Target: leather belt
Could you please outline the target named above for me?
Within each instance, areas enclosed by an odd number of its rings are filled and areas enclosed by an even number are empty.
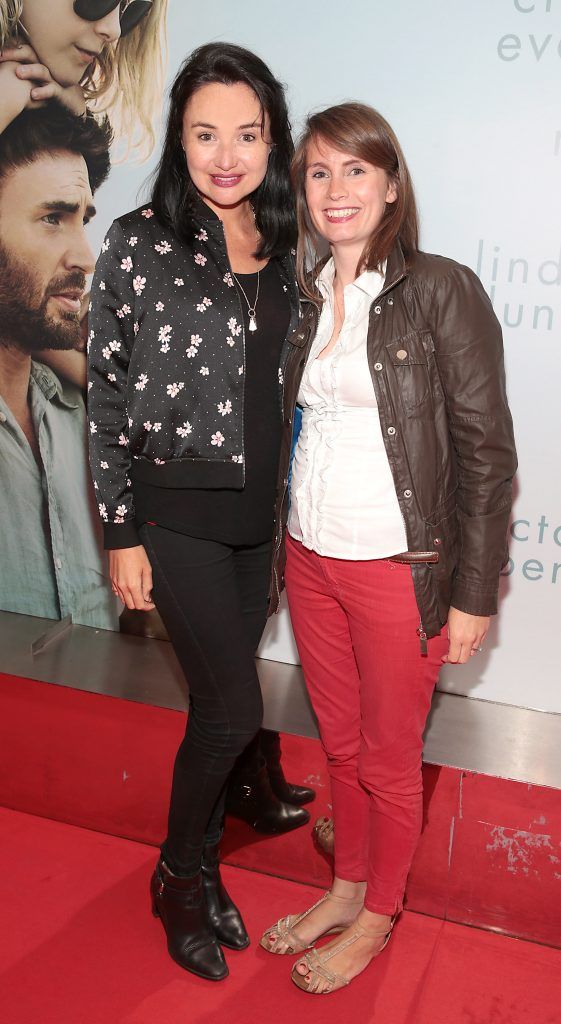
[[[408,551],[397,554],[388,558],[389,561],[396,562],[402,564],[433,563],[439,563],[439,553],[436,551]]]

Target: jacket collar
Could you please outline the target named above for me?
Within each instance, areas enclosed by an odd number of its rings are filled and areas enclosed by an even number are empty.
[[[397,239],[394,246],[388,255],[384,287],[379,294],[380,298],[392,289],[397,284],[407,276],[408,268],[400,242]]]

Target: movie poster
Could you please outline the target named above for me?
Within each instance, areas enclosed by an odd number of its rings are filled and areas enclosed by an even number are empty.
[[[92,247],[91,228],[96,216],[96,192],[111,174],[111,161],[144,163],[154,149],[164,86],[167,0],[49,0],[0,0],[0,415],[0,609],[55,620],[71,615],[73,623],[118,630],[121,607],[111,590],[96,498],[87,457],[86,354],[88,287],[97,254]]]

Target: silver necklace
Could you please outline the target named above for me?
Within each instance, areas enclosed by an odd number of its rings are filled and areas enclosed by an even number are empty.
[[[252,306],[245,291],[233,270],[232,275],[243,295],[248,307],[249,325],[249,331],[254,333],[257,329],[256,309],[259,297],[260,277],[260,272],[258,269],[257,274],[257,286],[255,299]]]

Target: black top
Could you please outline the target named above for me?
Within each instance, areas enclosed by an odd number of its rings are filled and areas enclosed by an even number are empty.
[[[245,483],[242,490],[162,487],[136,479],[133,472],[133,486],[137,525],[148,522],[182,533],[235,546],[262,543],[271,537],[273,524],[281,430],[281,414],[279,392],[279,363],[282,346],[289,327],[290,307],[288,296],[280,277],[276,260],[272,260],[260,273],[259,296],[256,311],[257,331],[250,331],[247,303],[239,290],[245,333],[245,388],[243,418],[245,461]],[[249,300],[253,305],[257,286],[257,274],[238,275]]]

